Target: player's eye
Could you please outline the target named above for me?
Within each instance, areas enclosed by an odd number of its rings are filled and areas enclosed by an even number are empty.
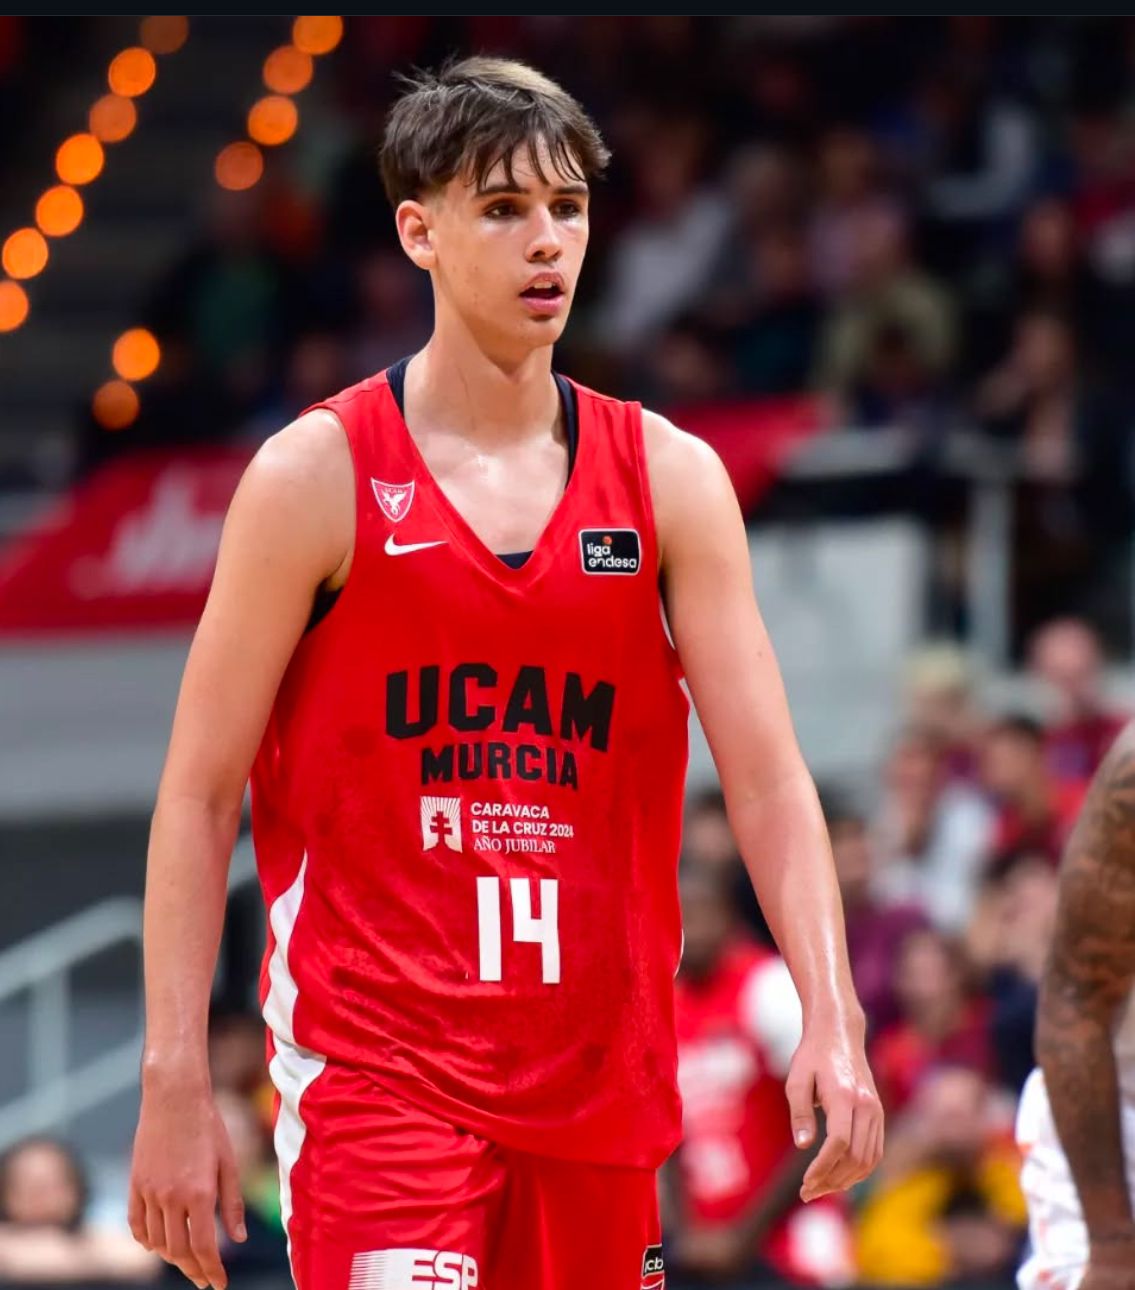
[[[486,209],[485,214],[489,219],[504,219],[516,214],[515,204],[507,201],[497,202]]]
[[[582,204],[573,200],[565,200],[557,203],[555,209],[556,217],[563,218],[573,218],[583,214],[583,209]]]

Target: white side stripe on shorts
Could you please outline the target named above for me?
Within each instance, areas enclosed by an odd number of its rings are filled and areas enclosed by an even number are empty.
[[[326,1058],[296,1045],[293,1030],[295,1009],[299,991],[288,961],[292,935],[303,902],[307,860],[305,855],[292,885],[274,901],[269,912],[269,922],[276,942],[269,964],[270,989],[264,1007],[264,1017],[273,1034],[275,1053],[269,1066],[269,1074],[280,1096],[280,1107],[274,1135],[274,1143],[280,1171],[281,1214],[290,1252],[291,1244],[290,1222],[292,1216],[291,1173],[299,1157],[307,1131],[299,1109],[303,1094],[326,1066]]]

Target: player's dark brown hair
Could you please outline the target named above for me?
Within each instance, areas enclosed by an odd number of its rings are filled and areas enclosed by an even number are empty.
[[[419,199],[441,188],[457,175],[466,176],[477,187],[483,187],[487,174],[502,161],[509,184],[515,182],[511,162],[518,147],[525,147],[530,164],[543,181],[550,182],[540,163],[540,145],[544,145],[559,176],[585,182],[603,173],[610,156],[597,128],[578,102],[552,80],[522,62],[479,55],[444,65],[439,71],[418,73],[407,81],[407,90],[395,103],[387,119],[381,151],[381,172],[387,196],[394,207],[405,199]]]

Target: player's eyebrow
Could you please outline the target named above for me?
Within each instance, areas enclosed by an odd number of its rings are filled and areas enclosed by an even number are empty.
[[[476,197],[481,198],[498,195],[528,195],[531,189],[506,181],[502,181],[497,183],[477,189]],[[589,194],[589,186],[584,183],[572,183],[555,187],[553,191],[556,196],[585,196]]]

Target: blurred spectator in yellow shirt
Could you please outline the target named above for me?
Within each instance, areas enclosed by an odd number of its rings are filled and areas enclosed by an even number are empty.
[[[1025,1231],[1026,1211],[1018,1183],[1019,1160],[989,1083],[976,1071],[958,1067],[940,1068],[924,1082],[906,1113],[894,1125],[883,1162],[857,1224],[856,1241],[860,1278],[872,1285],[918,1287],[979,1280],[985,1283],[1011,1279]]]

